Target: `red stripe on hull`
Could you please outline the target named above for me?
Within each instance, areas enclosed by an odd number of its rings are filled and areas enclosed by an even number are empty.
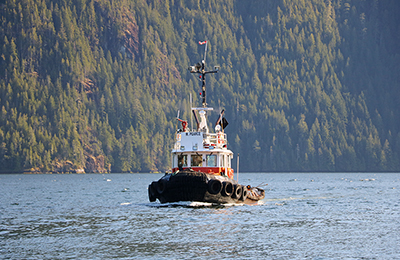
[[[221,175],[221,171],[223,173],[225,173],[225,168],[223,167],[183,167],[184,170],[186,170],[190,168],[195,171],[197,171],[209,174],[217,175]],[[228,177],[232,179],[233,179],[234,174],[234,170],[232,168],[228,168],[227,171]],[[172,169],[172,172],[176,172],[179,168],[178,169],[177,167]]]

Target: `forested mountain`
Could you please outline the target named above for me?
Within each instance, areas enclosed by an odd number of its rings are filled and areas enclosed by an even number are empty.
[[[189,98],[191,93],[195,104],[199,104],[200,82],[186,68],[202,59],[204,46],[198,46],[198,41],[208,40],[207,65],[220,65],[221,72],[207,78],[207,101],[210,107],[224,108],[229,124],[227,130],[230,148],[240,155],[240,171],[400,171],[400,104],[399,100],[400,70],[400,0],[257,0],[253,1],[181,0],[5,0],[0,6],[0,172],[40,171],[44,172],[143,172],[167,170],[170,166],[170,153],[176,129],[176,114],[179,109],[183,118],[190,119]]]

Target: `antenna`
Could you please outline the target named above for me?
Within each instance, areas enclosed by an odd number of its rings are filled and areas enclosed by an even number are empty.
[[[239,152],[237,155],[237,183],[239,180]]]
[[[192,93],[190,93],[190,110],[191,110],[193,106],[192,105]],[[190,117],[191,123],[191,129],[193,129],[193,117],[192,112]]]
[[[206,60],[207,44],[207,41],[205,41],[205,49],[204,60],[204,64]]]
[[[179,120],[180,109],[179,111],[178,109],[177,116],[176,118]],[[179,129],[179,122],[177,125],[177,132]]]

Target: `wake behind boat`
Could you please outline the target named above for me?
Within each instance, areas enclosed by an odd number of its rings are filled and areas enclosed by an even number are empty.
[[[215,125],[215,133],[210,133],[207,120],[207,114],[214,110],[206,105],[206,89],[205,78],[207,74],[218,73],[219,67],[215,66],[214,70],[206,71],[205,67],[206,51],[202,62],[188,68],[190,72],[199,74],[202,82],[202,107],[191,108],[193,114],[196,122],[196,129],[190,130],[188,127],[188,122],[179,118],[179,112],[177,119],[181,124],[181,128],[177,130],[175,142],[172,152],[172,173],[167,173],[157,181],[153,181],[148,187],[149,199],[152,203],[158,199],[162,203],[166,203],[184,201],[191,201],[224,204],[241,203],[246,203],[253,204],[265,197],[265,191],[259,187],[243,186],[233,179],[234,175],[234,171],[231,166],[231,161],[233,157],[233,152],[227,148],[227,137],[223,130],[228,126],[228,122],[224,117],[224,110],[221,111]],[[198,44],[205,44],[205,50],[207,50],[207,40]]]

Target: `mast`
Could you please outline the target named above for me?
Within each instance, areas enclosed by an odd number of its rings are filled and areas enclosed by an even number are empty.
[[[214,70],[208,71],[205,70],[205,63],[207,47],[207,41],[202,41],[204,42],[199,42],[200,45],[206,44],[205,49],[204,60],[201,61],[201,64],[200,62],[193,66],[189,66],[188,71],[189,69],[190,73],[196,73],[201,74],[200,79],[201,77],[202,85],[202,105],[204,109],[207,105],[206,100],[206,90],[205,75],[211,73],[217,73],[219,70],[219,66],[214,66]]]

